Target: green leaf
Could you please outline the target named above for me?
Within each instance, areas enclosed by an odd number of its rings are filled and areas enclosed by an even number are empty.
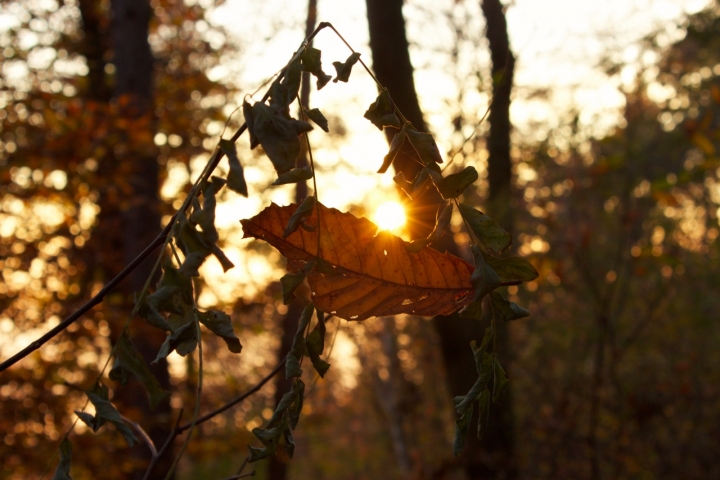
[[[242,349],[242,346],[238,338],[234,333],[230,316],[221,311],[210,310],[206,312],[201,312],[197,311],[199,321],[215,334],[223,339],[231,352],[236,353],[240,353]]]
[[[448,203],[442,210],[438,207],[435,226],[433,230],[427,238],[431,243],[439,240],[445,233],[449,227],[450,223],[452,217],[453,207],[452,203]]]
[[[493,354],[493,361],[494,379],[492,399],[493,403],[499,404],[507,388],[509,381],[504,370],[500,364],[495,354]]]
[[[327,120],[318,108],[314,108],[309,110],[305,109],[305,114],[316,124],[325,132],[329,132],[329,128]]]
[[[73,447],[71,443],[65,436],[60,445],[60,460],[52,480],[72,480],[70,473],[70,466]]]
[[[469,304],[465,306],[458,312],[461,317],[466,318],[472,318],[478,320],[482,320],[482,298]]]
[[[303,70],[309,72],[317,78],[317,82],[316,85],[318,90],[321,90],[333,77],[324,73],[321,64],[321,51],[311,47],[307,47],[301,56],[301,66]]]
[[[132,431],[123,420],[118,412],[108,399],[109,395],[108,388],[99,381],[89,390],[85,392],[89,400],[94,406],[96,410],[95,416],[84,412],[75,412],[81,420],[85,423],[96,433],[106,422],[112,423],[115,427],[123,436],[131,448],[138,441]]]
[[[383,162],[377,173],[381,174],[386,172],[390,166],[394,161],[400,151],[406,137],[405,128],[404,128],[393,137],[388,154],[385,155]],[[393,178],[395,179],[403,173],[401,172]],[[402,178],[404,181],[404,174]]]
[[[475,268],[471,276],[471,283],[475,292],[473,302],[478,302],[494,289],[500,286],[502,282],[498,274],[487,262],[487,258],[479,247],[472,245],[471,249],[475,262]]]
[[[297,273],[293,274],[289,273],[285,275],[281,278],[281,284],[283,300],[283,304],[288,305],[295,297],[294,292],[297,288],[303,282],[306,277],[306,273],[302,270]]]
[[[458,207],[463,218],[468,224],[473,232],[485,247],[494,252],[499,253],[508,248],[512,242],[511,234],[504,229],[494,220],[480,211],[461,202]]]
[[[251,431],[263,444],[269,454],[275,454],[281,437],[286,426],[284,423],[275,427],[265,429],[255,428]]]
[[[465,447],[467,437],[469,432],[469,428],[473,412],[472,404],[461,416],[456,422],[455,429],[455,434],[453,444],[453,456],[457,456],[461,454]]]
[[[500,318],[505,322],[515,320],[526,317],[530,315],[529,311],[513,302],[508,301],[497,292],[491,292],[491,298],[492,308],[495,315]]]
[[[493,339],[494,335],[494,328],[492,325],[486,329],[480,347],[476,347],[475,341],[471,342],[471,348],[472,348],[478,374],[482,374],[486,364],[486,359],[485,355],[492,339]]]
[[[487,430],[489,422],[490,414],[490,404],[491,396],[490,391],[486,388],[482,393],[479,398],[479,412],[477,429],[477,433],[478,439],[481,439]]]
[[[290,63],[287,67],[282,78],[275,80],[271,86],[270,91],[271,105],[275,105],[282,111],[288,113],[288,107],[297,97],[301,81],[301,70],[300,61],[299,59]]]
[[[336,61],[332,63],[337,73],[336,78],[332,81],[336,83],[339,81],[348,82],[351,71],[353,66],[359,59],[361,54],[357,52],[353,52],[347,59],[344,63]]]
[[[131,342],[126,332],[123,332],[116,344],[114,349],[115,361],[113,366],[109,374],[110,380],[119,381],[122,385],[126,384],[131,374],[141,383],[146,391],[151,409],[154,409],[170,395],[163,390],[160,384],[150,371],[143,358]]]
[[[219,145],[222,152],[227,156],[229,164],[229,172],[227,180],[227,187],[245,197],[249,196],[246,182],[244,178],[244,171],[237,154],[235,143],[229,140],[221,139]]]
[[[474,167],[468,166],[463,171],[443,177],[442,177],[437,181],[433,178],[436,187],[444,200],[458,198],[465,190],[469,186],[478,179],[478,174]]]
[[[303,201],[290,218],[283,234],[283,238],[286,238],[298,229],[302,220],[307,217],[311,216],[315,208],[315,203],[316,199],[315,196],[308,196]]]
[[[539,275],[537,271],[529,261],[521,257],[514,256],[503,258],[499,258],[488,255],[484,255],[486,261],[497,273],[504,284],[528,282],[536,279]]]
[[[312,126],[306,122],[286,118],[277,106],[269,106],[261,102],[256,102],[252,108],[252,131],[267,154],[278,174],[282,174],[294,168],[296,159],[300,151],[300,146],[298,135],[312,130]]]
[[[383,130],[383,127],[390,126],[397,128],[401,128],[402,125],[395,113],[393,103],[387,89],[383,88],[376,100],[372,103],[364,115],[364,117],[372,122],[379,130]]]
[[[195,350],[198,341],[195,323],[191,321],[178,328],[173,332],[167,336],[158,353],[156,359],[151,363],[155,364],[161,359],[166,358],[172,351],[176,351],[179,355],[184,356]]]
[[[437,146],[431,134],[423,132],[419,132],[413,128],[405,128],[408,140],[417,153],[421,161],[426,165],[443,162]]]
[[[286,363],[286,378],[300,377],[302,373],[300,366],[301,358],[307,354],[307,349],[305,344],[304,333],[314,313],[314,304],[308,303],[301,315],[299,322],[298,328],[295,335],[291,349],[287,356]]]

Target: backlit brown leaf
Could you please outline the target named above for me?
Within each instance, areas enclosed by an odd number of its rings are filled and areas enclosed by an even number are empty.
[[[416,253],[411,253],[406,249],[407,242],[385,231],[377,232],[377,226],[368,220],[321,206],[321,257],[335,268],[321,272],[313,270],[307,276],[313,295],[312,300],[319,309],[349,320],[363,320],[372,316],[394,315],[403,313],[426,316],[452,313],[472,300],[472,287],[470,279],[475,267],[456,257],[427,247]],[[304,262],[314,259],[318,252],[318,233],[300,229],[283,239],[283,233],[290,218],[297,208],[295,204],[283,207],[273,204],[254,217],[243,221],[244,238],[253,237],[265,240],[287,257],[290,269],[298,269]],[[317,211],[304,220],[312,226],[317,226]]]

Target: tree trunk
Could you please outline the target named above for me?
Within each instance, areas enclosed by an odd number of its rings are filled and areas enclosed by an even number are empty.
[[[366,0],[374,71],[379,81],[386,86],[399,109],[420,130],[426,130],[413,82],[413,68],[410,61],[401,1]],[[503,98],[495,98],[490,116],[491,120],[489,174],[491,198],[499,204],[508,205],[510,184],[509,131],[509,98],[512,75],[512,56],[509,52],[503,9],[492,9],[499,1],[486,1],[482,8],[487,16],[492,12],[500,15],[502,23],[495,16],[487,22],[494,25],[487,31],[491,44],[494,72],[496,66],[507,74],[494,90],[493,94]],[[516,474],[512,436],[512,410],[508,394],[501,408],[493,408],[491,425],[483,443],[479,442],[473,432],[469,435],[465,451],[456,464],[462,467],[470,478],[514,478]],[[462,318],[456,314],[449,316],[438,316],[433,321],[438,332],[447,375],[447,381],[451,397],[467,394],[477,376],[474,360],[469,344],[472,339],[480,340],[485,326],[474,320]],[[424,204],[408,214],[415,215],[420,214],[420,222],[433,224],[439,197],[431,198],[426,194],[422,199]],[[402,158],[395,161],[395,169],[404,173],[407,178],[412,178],[419,169],[416,163]],[[504,33],[505,41],[501,56],[503,60],[510,59],[509,69],[504,69],[507,62],[498,60],[497,36]],[[502,329],[497,347],[503,350],[507,348],[507,333]],[[453,253],[457,253],[457,247],[450,239],[441,246]],[[491,210],[501,214],[501,221],[505,226],[509,224],[504,212],[496,207]],[[390,131],[389,139],[395,134]]]
[[[152,10],[148,0],[112,0],[111,40],[115,73],[114,101],[118,109],[119,119],[131,128],[117,127],[113,133],[118,140],[113,149],[103,160],[102,171],[112,175],[107,191],[114,190],[115,205],[109,205],[108,199],[101,200],[100,234],[112,237],[116,248],[107,252],[118,252],[118,258],[104,258],[106,279],[113,277],[121,266],[130,262],[155,238],[160,228],[159,173],[156,147],[154,143],[155,127],[152,91],[153,59],[148,41],[149,26]],[[115,398],[126,415],[139,421],[157,446],[162,445],[170,432],[171,413],[169,399],[151,411],[144,389],[134,382],[117,390]],[[134,318],[130,328],[131,340],[165,390],[170,390],[169,374],[165,360],[151,365],[165,338],[165,333]],[[113,332],[116,339],[134,303],[134,294],[141,291],[152,269],[155,259],[150,257],[131,273],[121,286],[120,293],[116,298]],[[132,448],[133,467],[126,478],[141,479],[150,457],[147,447],[142,445]],[[173,459],[172,455],[165,455],[154,471],[166,473]]]

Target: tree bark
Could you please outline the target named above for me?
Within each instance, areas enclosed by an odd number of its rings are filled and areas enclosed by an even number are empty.
[[[100,201],[104,206],[99,216],[100,233],[112,237],[117,249],[108,251],[122,252],[118,257],[105,256],[105,279],[115,275],[120,264],[127,264],[148,244],[155,238],[160,227],[159,170],[157,159],[158,152],[154,144],[155,122],[152,91],[153,59],[148,41],[149,25],[152,9],[148,0],[112,0],[111,41],[115,71],[114,97],[120,120],[132,127],[116,129],[113,133],[118,140],[113,149],[103,160],[102,171],[112,175],[108,191],[116,189],[116,205],[108,205],[107,199]],[[138,383],[133,382],[116,390],[116,400],[129,417],[137,419],[157,446],[162,445],[170,432],[171,411],[168,399],[152,411],[144,390]],[[130,330],[131,340],[165,390],[171,390],[166,360],[151,364],[165,338],[165,333],[134,318]],[[122,284],[115,308],[113,331],[115,339],[121,332],[121,328],[134,303],[134,294],[141,291],[151,272],[155,259],[151,257],[134,270]],[[146,446],[141,444],[131,450],[135,465],[126,478],[141,479],[150,457]],[[166,455],[157,465],[155,472],[167,472],[173,459],[171,455]]]
[[[388,88],[393,100],[406,117],[420,130],[426,130],[413,81],[413,69],[409,55],[402,9],[402,0],[366,0],[374,71],[379,81]],[[488,145],[490,152],[489,168],[490,196],[496,206],[492,208],[492,215],[501,214],[500,222],[509,227],[508,207],[501,213],[499,205],[508,205],[510,185],[509,107],[513,58],[510,51],[502,5],[496,0],[486,0],[482,8],[488,20],[488,37],[491,44],[494,78],[497,71],[505,72],[493,91],[494,97],[491,113],[491,130]],[[464,469],[469,478],[516,478],[512,431],[512,410],[508,395],[500,408],[493,407],[490,430],[482,444],[472,432],[469,436],[465,451],[456,464]],[[435,317],[434,324],[440,337],[441,349],[447,374],[447,381],[451,397],[467,394],[477,376],[473,356],[468,343],[473,339],[479,340],[485,327],[475,320],[461,318],[455,315]],[[426,195],[422,198],[423,204],[408,214],[420,216],[420,222],[432,225],[439,198]],[[396,170],[404,173],[407,178],[412,178],[419,169],[417,163],[400,157],[394,164]],[[458,253],[457,246],[449,239],[442,246],[452,253]],[[507,348],[507,335],[503,328],[498,350]],[[390,141],[395,132],[385,129]],[[504,33],[504,43],[498,43]],[[417,228],[415,232],[422,232],[422,228]]]

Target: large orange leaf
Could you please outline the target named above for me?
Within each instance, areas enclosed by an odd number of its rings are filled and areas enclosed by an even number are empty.
[[[450,254],[442,254],[428,246],[417,253],[408,253],[403,240],[385,231],[378,232],[378,227],[366,219],[321,206],[321,258],[335,268],[323,268],[323,273],[313,270],[307,275],[314,302],[319,309],[349,320],[361,320],[374,316],[385,316],[405,313],[426,316],[450,314],[471,301],[473,288],[470,279],[474,266]],[[267,241],[289,259],[289,268],[296,269],[304,262],[312,260],[318,255],[318,233],[301,228],[283,239],[283,232],[297,206],[293,205],[283,207],[273,204],[254,217],[243,221],[244,238],[253,237]],[[304,220],[309,227],[317,227],[317,212]]]

